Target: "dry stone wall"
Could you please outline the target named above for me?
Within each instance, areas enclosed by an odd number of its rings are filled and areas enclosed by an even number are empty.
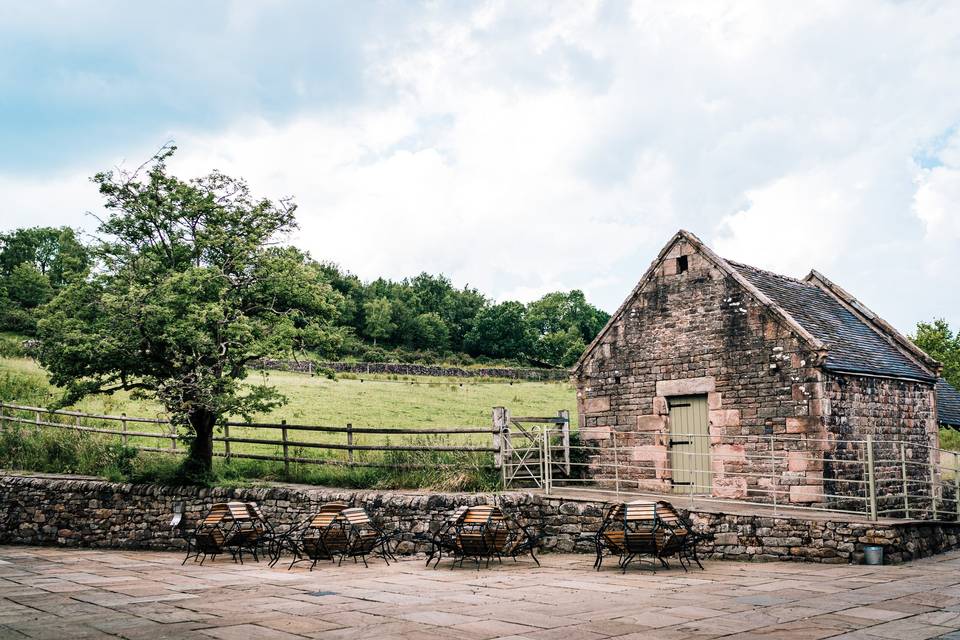
[[[264,359],[251,363],[251,368],[263,368],[275,370],[310,373],[323,369],[328,369],[338,373],[403,375],[410,376],[445,377],[480,378],[498,378],[516,380],[541,381],[566,381],[569,376],[568,371],[561,369],[511,368],[503,367],[469,368],[408,363],[327,362],[316,362],[308,360],[296,361],[292,360]]]
[[[284,487],[250,489],[179,487],[119,484],[98,481],[9,475],[0,477],[0,543],[165,550],[182,550],[186,543],[168,527],[176,503],[183,503],[187,521],[192,525],[212,503],[230,500],[257,501],[268,519],[281,529],[302,519],[325,501],[342,500],[364,507],[389,530],[399,529],[402,533],[401,554],[425,551],[413,543],[414,534],[435,528],[459,506],[492,502],[493,494],[425,494],[304,489]],[[788,560],[833,563],[860,562],[864,545],[875,544],[885,546],[887,560],[895,563],[958,547],[958,524],[934,522],[901,524],[830,521],[823,517],[793,518],[699,512],[689,515],[696,529],[714,534],[714,540],[702,546],[703,557],[745,560]],[[570,500],[517,492],[497,495],[497,501],[506,512],[531,525],[543,535],[545,551],[594,553],[594,536],[601,523],[605,507],[603,503]]]

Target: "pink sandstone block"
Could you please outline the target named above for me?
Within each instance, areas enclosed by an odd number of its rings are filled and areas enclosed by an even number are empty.
[[[653,405],[652,414],[664,416],[668,414],[669,410],[667,401],[666,397],[660,396],[655,396],[653,399]]]
[[[598,413],[610,410],[610,399],[607,395],[598,397],[586,398],[584,401],[584,413]]]
[[[822,487],[817,485],[795,485],[790,487],[790,501],[796,503],[806,503],[821,502],[824,500]]]
[[[667,458],[667,449],[665,446],[647,445],[641,445],[632,448],[632,459],[637,462],[645,461],[648,462],[661,462],[665,463]]]
[[[800,417],[786,418],[786,432],[797,434],[816,433],[822,430],[820,418],[811,416],[804,416]]]
[[[739,410],[731,409],[726,410],[710,410],[708,413],[709,422],[711,426],[722,427],[735,427],[740,425],[741,416]]]
[[[723,498],[742,498],[747,496],[747,486],[745,478],[714,478],[713,482],[712,493],[714,497]]]
[[[637,431],[662,431],[666,425],[666,417],[659,415],[642,415],[637,417]]]
[[[787,452],[787,465],[788,471],[795,472],[806,472],[811,465],[812,457],[807,452],[793,451]]]
[[[589,427],[581,428],[579,432],[582,440],[606,440],[610,438],[611,430],[610,426],[600,426],[596,427]]]
[[[707,394],[708,410],[717,410],[721,408],[721,392],[712,392]]]

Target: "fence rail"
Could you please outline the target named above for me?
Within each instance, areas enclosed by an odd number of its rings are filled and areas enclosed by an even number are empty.
[[[606,438],[580,441],[569,448],[570,463],[555,459],[564,435],[559,428],[537,426],[528,445],[513,448],[515,456],[525,461],[523,475],[515,476],[513,484],[541,487],[547,494],[559,488],[619,495],[662,493],[674,494],[675,499],[730,504],[762,504],[776,511],[783,509],[818,510],[860,515],[875,521],[881,517],[899,519],[960,520],[960,454],[920,443],[878,438],[818,440],[784,434],[762,436],[677,434],[639,443],[638,433],[612,431]],[[709,438],[705,447],[674,448],[673,443],[693,443],[699,438]]]
[[[432,463],[428,465],[385,463],[378,460],[358,459],[356,454],[371,452],[424,453],[436,452],[453,453],[494,453],[494,465],[500,460],[500,430],[496,428],[471,426],[435,428],[367,427],[289,424],[227,421],[223,425],[223,435],[214,435],[213,441],[222,445],[222,449],[215,449],[214,455],[219,457],[283,462],[287,471],[291,463],[383,468],[387,467],[428,468],[444,466]],[[124,444],[144,451],[173,454],[184,454],[183,447],[178,448],[179,435],[175,426],[166,419],[87,413],[0,402],[0,429],[6,429],[9,423],[39,428],[51,428],[116,436]],[[431,442],[424,444],[391,444],[389,437],[383,443],[357,442],[357,436],[422,436],[442,438],[444,442]],[[316,441],[290,438],[291,432],[316,433],[345,436],[343,442]],[[345,453],[346,457],[311,457],[303,455],[303,450],[316,450],[340,454]],[[483,435],[491,437],[491,445],[455,441],[454,436],[462,436],[473,441]],[[250,430],[280,431],[280,438],[271,438],[250,434]],[[132,425],[156,425],[157,431],[128,428]],[[169,447],[157,446],[157,441],[169,441]],[[256,450],[255,447],[274,447],[273,451]],[[248,445],[239,451],[235,445]]]

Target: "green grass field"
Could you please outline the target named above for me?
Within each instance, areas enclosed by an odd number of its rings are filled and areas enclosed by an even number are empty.
[[[255,416],[255,421],[276,422],[285,419],[290,423],[338,426],[414,427],[490,426],[492,407],[506,405],[514,415],[555,415],[558,410],[576,411],[575,394],[568,382],[481,381],[455,378],[365,376],[361,379],[343,375],[334,380],[297,373],[255,371],[247,379],[253,383],[266,383],[277,387],[289,400],[286,405],[272,412]],[[0,391],[9,391],[0,400],[30,404],[38,402],[44,406],[56,398],[56,389],[47,384],[45,372],[30,359],[0,358],[0,379],[6,376],[29,379],[32,392],[9,398],[12,384],[0,386]],[[70,408],[90,413],[118,414],[124,412],[130,416],[163,417],[164,413],[157,404],[133,399],[127,393],[117,393],[111,396],[92,396]]]
[[[505,406],[516,416],[549,416],[563,409],[570,411],[572,424],[576,424],[575,393],[569,383],[551,382],[495,381],[451,378],[343,375],[334,380],[297,373],[254,371],[248,379],[252,383],[263,382],[277,387],[288,399],[287,404],[269,413],[253,416],[255,422],[342,427],[426,428],[492,428],[492,407]],[[490,480],[479,468],[489,466],[490,454],[475,454],[463,452],[427,453],[355,451],[354,462],[422,467],[417,477],[392,478],[387,484],[405,486],[430,486],[437,477],[444,488],[487,486]],[[0,358],[0,401],[44,407],[55,401],[57,390],[49,385],[45,374],[32,359]],[[354,434],[354,445],[492,446],[491,434],[415,435]],[[91,396],[68,409],[94,414],[165,418],[161,407],[148,401],[136,400],[124,392],[108,396]],[[341,475],[332,479],[329,473],[316,477],[317,465],[296,465],[293,475],[299,480],[351,486],[377,486],[377,474],[360,477]],[[290,430],[288,437],[291,441],[346,444],[346,434]],[[24,468],[52,471],[60,469],[96,471],[94,461],[46,465],[38,452],[31,461],[19,463]],[[289,456],[344,461],[347,455],[345,451],[290,446]],[[232,443],[230,452],[274,456],[283,455],[281,446],[250,443]],[[231,437],[279,440],[282,433],[279,429],[230,427]],[[232,474],[276,478],[276,464],[246,461],[247,469]],[[130,436],[129,445],[169,447],[172,440]],[[120,430],[118,422],[82,419],[77,424]],[[160,433],[161,426],[130,422],[129,431]],[[119,443],[120,437],[82,433],[86,439]],[[466,470],[454,479],[438,470],[459,468]],[[44,440],[43,447],[64,448],[64,442]],[[67,438],[78,435],[74,432],[47,428]],[[140,455],[137,465],[146,466],[148,456]],[[33,427],[22,425],[24,434],[35,434]],[[83,444],[83,438],[68,443],[73,447]],[[224,443],[216,443],[215,449],[224,451]],[[71,417],[56,420],[73,424]],[[21,413],[22,418],[33,419],[31,414]],[[56,438],[58,434],[46,434],[43,438]],[[255,464],[270,468],[249,469]],[[436,466],[433,474],[423,471]]]

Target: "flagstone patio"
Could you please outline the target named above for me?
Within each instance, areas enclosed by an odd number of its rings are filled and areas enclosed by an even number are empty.
[[[319,566],[315,571],[271,569],[263,563],[234,564],[228,560],[181,566],[179,554],[0,546],[0,638],[150,638],[244,639],[365,638],[561,639],[640,638],[881,638],[903,640],[937,637],[960,638],[960,551],[899,566],[829,566],[817,564],[709,562],[703,572],[632,570],[623,576],[613,565],[598,573],[591,569],[591,557],[583,555],[546,555],[542,569],[528,563],[507,563],[479,571],[473,568],[425,569],[422,560],[405,560],[387,567],[379,560],[370,565]]]

